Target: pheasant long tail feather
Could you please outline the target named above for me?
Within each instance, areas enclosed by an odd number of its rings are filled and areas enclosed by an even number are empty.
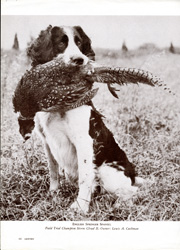
[[[94,75],[93,77],[94,81],[99,82],[103,82],[108,84],[108,87],[111,93],[116,97],[117,97],[115,92],[116,90],[110,86],[109,85],[116,83],[120,85],[123,85],[128,83],[132,83],[136,84],[141,83],[146,84],[152,86],[157,86],[161,87],[166,91],[174,95],[170,88],[168,88],[166,84],[162,82],[162,80],[156,76],[149,72],[141,69],[129,68],[118,67],[114,68],[108,67],[102,67],[98,66],[94,68]]]
[[[122,68],[100,67],[96,67],[95,69],[94,80],[98,82],[111,83],[116,83],[121,85],[129,83],[136,83],[134,84],[140,83],[144,83],[152,86],[156,86],[156,85],[160,86],[161,82],[159,78],[158,78],[152,74],[150,72],[139,69],[131,68]]]

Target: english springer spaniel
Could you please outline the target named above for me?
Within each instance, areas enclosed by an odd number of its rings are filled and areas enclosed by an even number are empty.
[[[70,207],[85,212],[88,212],[92,193],[97,185],[107,191],[115,194],[124,200],[131,198],[136,191],[142,179],[137,177],[136,178],[135,167],[128,159],[125,153],[119,146],[115,140],[112,133],[108,129],[103,122],[102,116],[95,108],[91,101],[85,105],[71,110],[67,112],[62,116],[60,112],[38,112],[35,118],[36,130],[44,143],[46,153],[50,172],[50,191],[58,190],[60,173],[64,172],[66,178],[72,181],[78,180],[79,190],[77,199]],[[32,60],[32,66],[45,63],[51,60],[55,57],[61,57],[65,63],[83,66],[87,64],[89,60],[95,60],[95,54],[92,48],[90,39],[85,33],[82,28],[78,26],[72,27],[53,27],[50,25],[46,30],[42,31],[39,36],[28,49],[28,55]]]

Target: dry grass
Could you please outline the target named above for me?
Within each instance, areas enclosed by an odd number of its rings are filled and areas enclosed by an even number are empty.
[[[137,165],[139,175],[148,180],[146,185],[140,189],[132,204],[128,204],[121,201],[117,201],[109,194],[93,196],[90,212],[86,217],[72,211],[68,208],[77,195],[77,187],[61,179],[61,187],[57,193],[53,195],[48,192],[49,186],[49,178],[46,159],[39,139],[34,134],[30,140],[24,143],[18,131],[18,126],[16,116],[13,111],[11,100],[13,92],[18,81],[29,65],[24,53],[18,53],[11,51],[2,51],[2,136],[1,141],[2,145],[1,160],[1,220],[97,220],[102,221],[107,220],[156,221],[171,220],[175,221],[180,219],[180,147],[180,83],[179,79],[180,65],[180,55],[161,53],[153,55],[126,57],[120,59],[99,54],[96,60],[107,65],[133,67],[146,69],[159,76],[176,92],[176,96],[171,95],[160,88],[154,88],[142,85],[138,86],[129,85],[120,88],[119,101],[112,97],[105,86],[99,84],[101,90],[94,99],[96,105],[106,117],[105,122],[114,134],[116,139],[128,155],[129,159]]]

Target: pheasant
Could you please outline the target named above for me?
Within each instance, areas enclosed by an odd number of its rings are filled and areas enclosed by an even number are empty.
[[[142,83],[154,86],[162,86],[162,84],[158,78],[153,76],[151,73],[140,69],[128,68],[115,68],[100,66],[94,63],[90,63],[84,67],[68,65],[61,61],[63,60],[57,58],[47,63],[34,67],[25,73],[16,87],[13,98],[13,103],[15,112],[20,112],[23,118],[33,118],[36,112],[41,111],[53,111],[60,110],[62,113],[82,105],[91,100],[97,93],[98,89],[92,89],[93,83],[98,82],[107,83],[109,90],[114,97],[118,98],[114,88],[111,85],[115,83],[121,85],[129,83]]]
[[[87,103],[97,94],[98,88],[92,89],[94,82],[106,83],[112,95],[117,98],[116,90],[112,85],[115,83],[121,85],[129,83],[135,83],[133,84],[142,83],[154,86],[164,86],[158,78],[154,76],[149,72],[140,69],[116,67],[116,68],[101,66],[93,62],[83,66],[66,65],[59,57],[51,61],[32,68],[25,73],[19,82],[15,90],[13,98],[14,112],[20,112],[19,122],[20,128],[23,120],[32,122],[32,121],[37,111],[53,112],[58,110],[63,115],[69,110],[78,107]],[[33,122],[32,128],[33,130],[34,123]]]

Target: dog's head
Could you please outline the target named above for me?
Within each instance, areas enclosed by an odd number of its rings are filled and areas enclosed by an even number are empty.
[[[32,60],[32,66],[36,66],[36,65],[45,63],[52,60],[55,57],[60,56],[65,63],[70,64],[85,65],[90,60],[95,60],[95,54],[91,46],[91,41],[89,37],[88,37],[80,26],[68,27],[69,26],[56,27],[58,26],[52,27],[50,24],[47,29],[42,31],[37,39],[35,39],[31,45],[27,50],[27,54]]]
[[[89,37],[85,33],[82,28],[78,26],[70,27],[65,26],[59,27],[53,27],[49,25],[46,30],[41,31],[38,38],[33,41],[33,42],[27,50],[27,54],[32,60],[32,66],[36,66],[40,64],[43,64],[50,61],[56,57],[60,57],[67,64],[71,64],[77,66],[83,66],[87,64],[91,60],[95,60],[95,54],[91,47],[91,41]],[[21,134],[26,141],[29,137],[34,127],[34,122],[33,118],[24,119],[20,113],[18,119],[18,120]]]

